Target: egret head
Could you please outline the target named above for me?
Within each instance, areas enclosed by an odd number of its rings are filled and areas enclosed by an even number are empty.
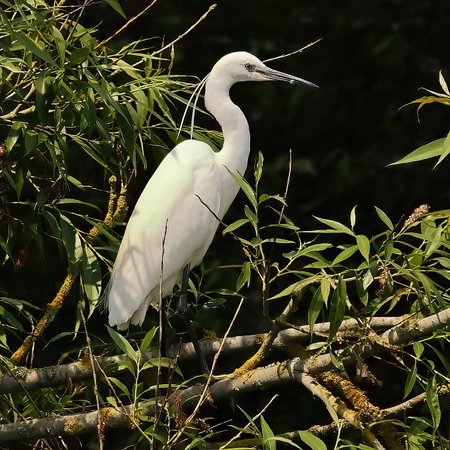
[[[228,54],[223,57],[216,63],[211,72],[210,76],[216,76],[228,81],[231,84],[244,81],[268,81],[275,80],[287,82],[291,84],[305,84],[312,87],[318,87],[315,84],[295,76],[290,75],[267,67],[263,62],[253,55],[247,52],[241,51]]]

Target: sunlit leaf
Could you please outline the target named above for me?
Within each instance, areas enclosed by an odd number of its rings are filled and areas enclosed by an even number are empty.
[[[331,229],[341,233],[348,234],[353,236],[354,235],[353,231],[346,226],[342,224],[339,222],[329,219],[322,218],[315,216],[314,217],[315,219],[323,223],[331,228]]]
[[[440,156],[444,151],[444,145],[447,138],[441,138],[424,145],[423,145],[399,160],[390,164],[390,166],[410,163],[424,160]]]
[[[151,344],[152,343],[157,331],[158,331],[158,327],[154,327],[148,331],[144,337],[140,345],[140,352],[143,353],[148,349]]]
[[[369,262],[370,252],[370,242],[368,238],[364,235],[357,235],[356,238],[358,249],[361,254],[367,262]]]
[[[383,222],[391,231],[394,230],[394,227],[392,222],[386,214],[386,213],[379,208],[375,206],[375,209],[378,216]]]
[[[336,256],[331,265],[333,266],[338,264],[346,260],[352,256],[352,255],[358,251],[358,246],[356,245],[351,245],[347,247],[341,252]]]
[[[298,432],[301,440],[313,450],[327,450],[327,448],[325,444],[321,439],[310,432],[306,430],[304,431],[300,431]]]
[[[355,226],[356,222],[356,211],[357,205],[355,205],[352,209],[350,215],[350,219],[351,229],[353,230]]]
[[[267,423],[263,416],[260,417],[262,436],[263,442],[263,446],[264,450],[276,450],[276,445],[275,441],[272,440],[274,436],[274,434],[270,427]]]
[[[129,342],[119,333],[112,328],[107,326],[107,329],[109,334],[118,348],[135,362],[139,361],[138,360],[138,355]]]

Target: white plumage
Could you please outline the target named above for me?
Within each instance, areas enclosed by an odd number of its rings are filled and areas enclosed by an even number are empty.
[[[299,78],[270,69],[254,56],[245,52],[235,52],[225,56],[216,63],[208,77],[205,88],[205,105],[222,127],[224,142],[222,150],[216,153],[205,143],[194,140],[187,140],[179,144],[166,156],[149,181],[137,202],[126,228],[112,272],[108,295],[109,324],[125,330],[131,324],[142,324],[149,305],[156,307],[159,303],[161,280],[163,296],[170,295],[175,285],[181,280],[184,267],[189,263],[193,267],[200,263],[211,243],[219,223],[216,216],[222,219],[238,192],[239,187],[229,172],[244,174],[247,165],[250,148],[250,137],[248,124],[242,111],[230,100],[229,91],[234,82],[246,81],[280,80],[295,83],[313,84]]]

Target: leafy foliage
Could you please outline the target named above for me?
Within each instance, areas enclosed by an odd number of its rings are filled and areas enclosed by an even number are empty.
[[[1,397],[0,418],[2,424],[19,424],[26,420],[89,413],[106,407],[123,413],[134,428],[119,438],[117,446],[203,448],[207,444],[224,444],[224,448],[259,447],[270,450],[285,446],[296,448],[374,448],[342,426],[337,412],[357,406],[341,392],[340,410],[327,404],[320,416],[333,419],[323,434],[308,422],[308,406],[316,407],[311,395],[299,413],[283,416],[283,426],[277,427],[277,414],[270,414],[275,397],[259,409],[250,401],[230,425],[220,417],[206,417],[199,413],[188,418],[182,404],[162,398],[168,388],[179,394],[199,380],[188,375],[192,369],[160,355],[151,356],[158,329],[152,325],[147,333],[133,332],[126,337],[112,329],[98,331],[87,319],[94,315],[101,295],[103,279],[118,243],[113,227],[125,217],[113,214],[137,171],[147,168],[150,159],[159,159],[174,141],[175,122],[172,116],[175,105],[186,103],[178,91],[191,87],[170,74],[170,61],[136,41],[113,51],[97,39],[95,30],[82,26],[86,5],[69,9],[50,7],[42,0],[19,2],[1,1],[0,44],[1,111],[0,120],[0,239],[2,272],[18,278],[26,265],[47,267],[48,292],[67,274],[81,283],[71,291],[77,306],[71,305],[71,318],[56,332],[39,333],[42,299],[17,295],[12,284],[2,277],[0,304],[0,372],[24,380],[27,370],[16,365],[13,351],[33,329],[34,345],[43,350],[59,341],[68,347],[45,360],[28,360],[28,365],[59,364],[73,359],[96,368],[94,354],[123,353],[106,372],[99,371],[87,382],[37,390],[22,389]],[[282,195],[263,192],[264,158],[259,153],[254,166],[254,181],[231,173],[243,192],[244,206],[240,217],[223,228],[224,239],[231,235],[240,246],[243,262],[220,270],[236,281],[232,289],[207,290],[208,282],[219,270],[204,268],[189,281],[197,310],[220,318],[234,308],[234,297],[257,299],[257,305],[246,317],[267,325],[274,337],[282,328],[296,330],[307,322],[309,329],[306,347],[285,344],[282,357],[264,354],[258,362],[271,358],[281,365],[297,357],[308,363],[328,354],[339,376],[355,385],[355,391],[367,390],[369,400],[380,410],[412,400],[418,405],[411,413],[385,418],[358,419],[355,428],[388,432],[409,448],[418,449],[449,445],[446,413],[440,401],[448,390],[450,372],[448,327],[410,339],[399,348],[390,348],[371,327],[371,320],[396,315],[411,323],[450,308],[448,285],[450,262],[449,210],[433,211],[426,205],[419,206],[409,217],[394,221],[378,206],[371,212],[377,235],[362,231],[359,208],[353,207],[346,222],[316,216],[314,229],[304,229],[288,217],[289,184]],[[439,156],[438,165],[448,155],[448,136],[423,146],[396,163],[401,164]],[[448,105],[450,96],[445,80],[440,73],[442,92],[416,100],[420,108],[430,101]],[[356,353],[358,347],[375,342],[380,349],[368,360]],[[296,409],[300,392],[289,386],[289,395],[280,402]],[[342,331],[343,321],[354,317],[361,326],[356,330]],[[108,5],[121,16],[125,15],[118,1],[107,0]],[[210,134],[198,128],[195,136],[210,141]],[[55,439],[50,442],[56,448],[68,447],[66,442]],[[316,332],[316,325],[328,324],[328,332]],[[121,182],[107,187],[111,175]],[[296,431],[286,434],[287,425]],[[62,303],[69,295],[61,292]],[[245,333],[255,332],[247,325]],[[235,366],[233,357],[226,362]]]

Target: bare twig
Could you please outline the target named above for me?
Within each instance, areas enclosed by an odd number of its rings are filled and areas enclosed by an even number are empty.
[[[217,4],[212,4],[204,14],[192,25],[183,33],[180,35],[175,39],[155,52],[153,52],[151,56],[154,56],[159,55],[169,48],[174,46],[176,43],[182,39],[201,23],[217,6]]]
[[[292,52],[264,60],[264,64],[265,63],[292,56],[293,55],[300,53],[312,46],[316,44],[322,40],[322,38],[320,38],[315,41],[311,42],[305,46]]]
[[[154,0],[141,11],[130,19],[121,27],[110,36],[99,43],[96,47],[96,49],[100,47],[105,45],[120,34],[134,22],[141,17],[147,13],[150,9],[158,0]]]

